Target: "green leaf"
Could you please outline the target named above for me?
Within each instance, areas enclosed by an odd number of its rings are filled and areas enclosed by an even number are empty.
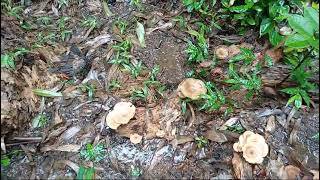
[[[269,55],[265,54],[264,59],[266,62],[268,67],[272,67],[274,65],[273,60]]]
[[[303,36],[308,37],[312,37],[314,32],[313,26],[312,25],[310,21],[306,18],[300,15],[294,14],[292,16],[291,14],[288,18],[289,25],[297,32],[301,34]]]
[[[261,36],[268,33],[274,28],[272,22],[270,18],[265,18],[267,19],[263,19],[260,26],[260,30],[259,33],[260,31],[260,36]]]
[[[298,94],[294,96],[295,98],[294,105],[295,103],[295,105],[298,109],[301,108],[302,104],[302,98],[300,94]]]
[[[63,96],[61,92],[56,92],[48,90],[38,89],[33,89],[32,92],[39,96],[46,97],[59,97]]]
[[[306,17],[309,21],[313,27],[316,31],[319,31],[319,13],[318,11],[311,7],[305,7],[304,10],[304,17]]]
[[[1,68],[5,67],[3,68],[15,69],[15,63],[14,58],[13,56],[8,54],[3,54],[5,55],[1,55]]]
[[[286,88],[279,91],[286,93],[287,94],[294,95],[299,93],[299,88]]]
[[[274,28],[273,30],[269,32],[269,39],[270,43],[274,46],[276,46],[282,41],[283,37],[284,36],[281,36]]]
[[[297,33],[289,36],[288,36],[287,40],[285,42],[285,46],[293,48],[304,48],[309,46],[309,41],[306,37],[301,35]]]
[[[136,31],[138,38],[138,39],[140,43],[141,47],[145,48],[146,47],[145,42],[145,32],[143,24],[142,24],[138,22],[137,23]]]
[[[305,90],[300,90],[300,94],[307,105],[309,107],[311,100],[309,96]]]
[[[319,50],[319,39],[309,39],[308,42],[311,46],[318,50]]]

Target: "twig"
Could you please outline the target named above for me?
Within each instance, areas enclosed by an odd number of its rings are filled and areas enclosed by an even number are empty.
[[[191,121],[189,123],[188,128],[190,128],[194,122],[195,120],[195,113],[193,108],[191,104],[189,103],[187,103],[189,108],[191,112]]]

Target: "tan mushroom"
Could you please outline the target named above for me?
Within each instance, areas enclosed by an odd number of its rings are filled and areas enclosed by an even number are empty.
[[[113,110],[107,115],[106,120],[108,126],[113,129],[117,129],[121,124],[127,124],[130,120],[130,119],[134,117],[135,113],[135,107],[132,103],[128,102],[120,102],[115,105]]]
[[[228,58],[231,58],[237,55],[241,52],[239,45],[232,45],[228,47]]]
[[[135,133],[130,135],[130,140],[133,144],[137,144],[141,142],[142,140],[142,136],[141,136],[138,134]]]
[[[193,100],[195,100],[199,99],[201,94],[206,94],[207,92],[207,90],[203,81],[197,79],[191,78],[187,78],[180,83],[178,87],[178,92],[180,97],[183,98],[187,97]]]
[[[228,47],[224,45],[221,45],[215,48],[215,54],[217,58],[218,59],[222,60],[227,59],[229,55],[228,48]]]
[[[309,171],[313,174],[313,180],[319,180],[319,171],[317,170],[313,170]]]
[[[265,141],[265,140],[261,135],[257,134],[254,133],[250,131],[245,131],[239,138],[239,142],[235,143],[234,142],[233,149],[237,152],[243,152],[243,156],[246,160],[248,162],[254,164],[258,164],[262,163],[264,157],[267,156],[269,150],[268,146]]]

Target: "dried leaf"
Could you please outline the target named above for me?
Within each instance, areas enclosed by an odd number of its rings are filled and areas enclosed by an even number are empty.
[[[138,39],[140,43],[141,47],[144,47],[142,48],[146,47],[145,42],[145,32],[143,24],[142,24],[138,22],[137,23],[136,31]]]
[[[41,152],[52,151],[56,151],[71,152],[77,152],[79,151],[81,147],[80,145],[72,144],[67,144],[69,145],[64,145],[56,147],[54,146],[46,146],[42,148],[41,147]]]
[[[85,45],[90,46],[95,49],[96,48],[111,41],[112,39],[110,35],[108,34],[103,34],[101,35],[96,37],[92,40],[86,42]]]
[[[62,136],[63,139],[66,140],[70,139],[71,138],[77,134],[80,130],[81,128],[77,126],[76,126],[69,128],[67,131],[66,130]]]
[[[231,118],[224,123],[219,129],[220,130],[227,130],[229,126],[230,127],[233,126],[235,124],[239,121],[239,118],[238,117],[234,117],[232,118]]]
[[[236,177],[236,179],[253,179],[253,174],[252,170],[251,165],[244,160],[238,153],[234,153],[234,155],[232,159],[232,162],[234,173]]]
[[[227,142],[227,138],[223,133],[218,131],[214,128],[213,129],[206,131],[204,136],[208,139],[214,142],[222,143]]]
[[[148,35],[152,33],[153,31],[167,29],[173,27],[173,24],[171,22],[167,22],[169,23],[166,23],[158,27],[152,28],[147,29],[146,35],[147,34]]]
[[[67,160],[60,160],[55,162],[55,166],[59,166],[61,165],[65,166],[66,165],[70,167],[72,169],[73,169],[77,174],[79,170],[79,166],[75,163],[71,161]]]
[[[4,136],[2,137],[1,138],[1,149],[4,153],[5,155],[6,153],[6,149],[4,140]]]

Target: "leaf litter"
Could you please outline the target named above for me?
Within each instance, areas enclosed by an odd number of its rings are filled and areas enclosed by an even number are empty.
[[[7,176],[12,178],[31,176],[26,170],[32,168],[31,178],[39,177],[40,173],[45,172],[43,177],[50,178],[88,177],[93,178],[129,178],[133,175],[145,178],[226,178],[251,179],[259,177],[269,178],[308,177],[315,178],[320,175],[318,170],[319,158],[319,144],[312,138],[319,128],[317,121],[319,117],[315,109],[297,113],[280,100],[271,100],[249,103],[242,107],[235,108],[230,114],[202,111],[198,110],[196,104],[188,102],[185,114],[181,111],[182,105],[176,91],[178,85],[190,69],[186,64],[185,41],[188,34],[180,30],[179,23],[173,23],[172,16],[163,8],[171,3],[158,1],[142,3],[146,10],[141,13],[126,2],[103,3],[96,1],[88,1],[85,7],[82,2],[76,3],[70,1],[70,8],[76,4],[77,13],[59,4],[47,1],[39,3],[33,2],[31,7],[34,17],[24,17],[29,21],[40,15],[47,14],[56,24],[62,15],[73,17],[64,27],[71,30],[71,40],[54,40],[54,45],[46,43],[40,48],[31,50],[33,56],[24,56],[22,61],[17,58],[17,70],[11,71],[1,68],[1,126],[1,149],[6,153],[14,152],[14,148],[22,147],[24,154],[12,156],[11,168],[4,171]],[[262,165],[248,164],[240,153],[233,152],[232,146],[244,130],[252,130],[264,137],[271,150]],[[110,129],[104,120],[118,102],[131,101],[138,109],[129,123],[120,125],[117,130]],[[212,32],[210,48],[218,47],[224,41],[233,43],[228,48],[228,54],[238,57],[241,48],[255,49],[257,42],[251,42],[237,35],[219,34]],[[201,62],[196,68],[203,80],[210,79],[221,83],[219,87],[225,90],[224,79],[227,75],[226,62],[222,62],[217,65],[215,60]],[[273,49],[258,47],[255,64],[266,60],[261,57],[268,55],[273,61],[264,62],[266,66],[272,65],[280,73],[287,75],[285,70],[278,66],[284,59],[282,48]],[[104,149],[108,152],[103,161],[97,163],[89,162],[80,156],[80,152],[89,144],[96,146],[101,143],[105,145]],[[82,12],[90,12],[102,21],[102,28],[78,28],[77,24],[83,19]],[[270,88],[264,91],[280,99],[275,86],[281,80],[274,78],[278,73],[271,72],[263,72],[262,83]],[[2,14],[6,37],[12,36],[18,39],[24,32],[16,23],[6,20]],[[114,32],[110,27],[119,17],[129,23],[124,35]],[[25,44],[36,43],[42,25],[36,24],[35,32],[29,32],[30,37],[20,40]],[[113,46],[127,39],[132,39],[132,49],[125,51],[119,50]],[[236,102],[241,102],[245,92],[236,91],[225,96],[232,96]],[[45,166],[35,165],[28,161],[22,168],[19,157],[25,157]],[[1,37],[1,41],[7,42],[4,52],[15,46],[9,39]],[[132,134],[141,136],[138,144],[131,143],[129,139]],[[158,74],[152,75],[152,70],[157,64],[161,65]],[[55,28],[53,37],[58,38],[63,34]],[[113,90],[108,87],[117,80],[119,85]],[[213,68],[209,75],[200,73],[209,68]],[[46,35],[50,35],[50,28],[43,27]],[[159,82],[166,86],[165,91],[161,92]],[[143,63],[142,71],[138,69],[140,59]],[[132,98],[133,92],[138,92],[137,99]],[[197,137],[202,137],[210,141],[200,141]],[[135,169],[140,169],[139,173],[131,173]],[[180,16],[186,11],[177,11]],[[138,73],[136,78],[129,73]],[[185,20],[193,25],[189,17]],[[132,68],[129,72],[124,67]],[[74,170],[70,172],[66,166]],[[292,151],[300,154],[288,153]],[[76,34],[74,29],[81,33]]]

